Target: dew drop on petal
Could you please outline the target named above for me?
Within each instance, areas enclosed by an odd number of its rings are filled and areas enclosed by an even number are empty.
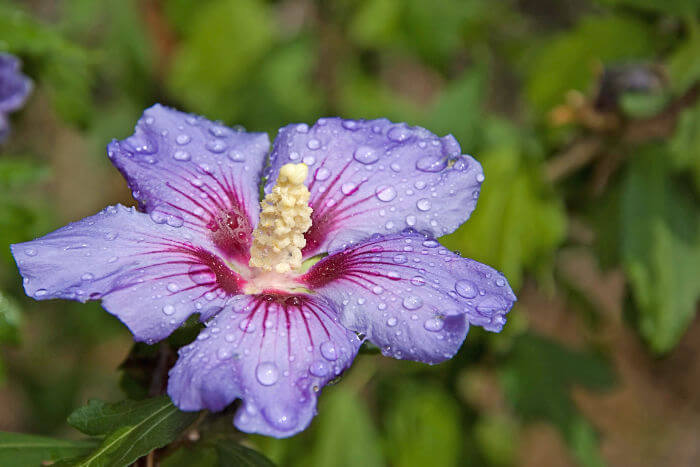
[[[323,357],[330,361],[334,361],[338,359],[338,354],[337,349],[334,343],[330,341],[327,341],[322,343],[320,347],[320,351]]]
[[[167,290],[174,293],[175,292],[179,291],[179,289],[180,289],[178,285],[174,283],[171,283],[167,284]]]
[[[227,153],[227,155],[228,159],[234,162],[243,162],[245,161],[245,157],[240,151],[236,150],[232,150]]]
[[[476,297],[478,290],[477,286],[470,280],[463,279],[457,281],[454,286],[456,293],[464,298],[470,299]]]
[[[395,126],[388,132],[387,137],[391,140],[396,142],[400,142],[404,141],[410,137],[412,133],[411,129],[401,126]]]
[[[412,215],[408,215],[405,219],[406,224],[410,227],[414,226],[416,224],[417,220],[416,216]]]
[[[423,246],[429,248],[434,248],[438,246],[439,246],[439,242],[438,242],[435,240],[426,240],[422,242],[422,244]]]
[[[367,146],[362,145],[357,148],[354,152],[353,156],[355,160],[363,164],[369,165],[375,163],[379,159],[379,155],[377,153],[374,148]]]
[[[328,179],[331,173],[328,169],[324,167],[320,167],[315,173],[314,179],[321,181]]]
[[[94,275],[90,273],[86,273],[81,276],[82,281],[83,280],[86,281],[90,281],[94,279]]]
[[[485,177],[483,173],[478,173],[476,176],[476,178],[477,182],[482,183],[485,179]]]
[[[421,171],[426,172],[439,172],[443,170],[447,166],[447,162],[446,158],[441,158],[430,156],[426,156],[419,159],[416,163],[416,168]]]
[[[348,183],[344,183],[341,187],[341,192],[345,195],[350,195],[355,191],[356,187],[355,183],[349,182]]]
[[[205,143],[206,150],[207,149],[211,152],[217,154],[224,152],[227,148],[226,144],[224,142],[217,140],[210,140]]]
[[[219,360],[226,360],[232,357],[233,355],[229,348],[221,347],[217,350],[217,356]]]
[[[37,250],[33,248],[28,248],[24,250],[25,255],[32,257],[37,255]]]
[[[431,204],[430,200],[426,198],[421,198],[423,199],[418,200],[416,204],[416,206],[419,210],[424,212],[430,210],[431,206]]]
[[[404,308],[405,308],[409,310],[414,310],[420,308],[423,304],[423,302],[421,298],[417,296],[410,295],[406,297],[405,297],[402,304],[403,304]]]
[[[168,304],[164,306],[163,305],[162,311],[166,316],[170,316],[174,314],[175,312],[175,307],[172,305]]]
[[[396,326],[398,324],[398,320],[394,317],[390,317],[386,322],[387,326],[392,327]]]
[[[387,202],[391,201],[396,198],[397,194],[396,189],[391,186],[379,186],[376,191],[376,196],[380,201]]]
[[[437,317],[433,317],[426,320],[423,325],[425,329],[431,332],[437,332],[443,329],[444,325],[444,320]]]
[[[279,371],[275,363],[271,362],[263,362],[257,365],[256,372],[256,377],[259,383],[265,386],[270,386],[274,384],[278,381],[279,377]]]
[[[405,255],[401,254],[398,254],[393,257],[393,259],[394,263],[399,264],[403,264],[407,262],[407,258]]]
[[[328,374],[329,369],[326,363],[320,360],[314,360],[311,364],[309,368],[309,372],[313,375],[318,377],[322,377]]]
[[[216,279],[216,276],[214,274],[207,266],[197,264],[190,266],[188,271],[188,275],[191,280],[196,284],[200,285],[213,283]]]
[[[321,147],[321,143],[318,139],[312,138],[307,143],[307,147],[311,150],[316,150],[320,148]]]
[[[39,297],[44,296],[48,294],[48,291],[45,289],[38,289],[35,293],[34,295],[37,297]]]
[[[187,161],[191,159],[191,158],[190,154],[186,151],[182,150],[177,150],[173,155],[173,159],[180,161]]]
[[[191,141],[191,137],[188,135],[183,133],[178,135],[177,135],[175,139],[177,144],[181,145],[185,145],[189,143]]]

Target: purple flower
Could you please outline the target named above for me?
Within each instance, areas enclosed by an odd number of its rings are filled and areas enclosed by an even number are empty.
[[[313,127],[303,124],[282,127],[271,150],[262,212],[258,194],[270,144],[266,135],[235,130],[158,105],[146,110],[131,137],[108,145],[109,157],[126,178],[141,209],[113,206],[36,240],[12,246],[28,295],[40,299],[102,300],[103,307],[125,323],[138,341],[153,343],[168,336],[195,312],[207,326],[193,343],[182,348],[170,375],[168,393],[181,410],[221,410],[239,397],[243,402],[235,417],[235,426],[244,431],[286,438],[304,429],[312,420],[319,390],[349,367],[364,338],[380,347],[384,355],[435,364],[454,356],[464,340],[471,323],[499,332],[516,298],[503,275],[492,268],[456,254],[441,246],[434,238],[455,231],[475,207],[483,175],[480,163],[462,153],[453,136],[439,138],[422,128],[380,120],[320,119]]]
[[[9,130],[9,124],[7,114],[20,108],[24,103],[32,88],[32,83],[30,79],[25,76],[19,71],[20,67],[20,61],[15,57],[5,53],[0,53],[0,142],[6,137]]]

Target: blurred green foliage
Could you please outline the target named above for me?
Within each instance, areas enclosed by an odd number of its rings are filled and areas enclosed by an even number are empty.
[[[700,284],[700,6],[696,0],[578,0],[574,1],[406,0],[317,1],[309,0],[108,0],[0,1],[0,50],[18,54],[37,87],[25,110],[13,115],[13,135],[0,149],[0,398],[14,406],[0,409],[0,429],[33,432],[43,436],[0,432],[0,464],[33,465],[39,460],[81,459],[89,465],[121,465],[154,450],[163,466],[271,465],[257,450],[284,466],[506,466],[523,462],[521,439],[533,422],[551,423],[578,465],[605,465],[595,427],[579,410],[570,393],[575,386],[594,393],[616,388],[610,359],[623,350],[620,343],[595,338],[601,329],[617,329],[619,320],[639,335],[648,353],[659,357],[673,352],[696,315]],[[104,148],[109,139],[128,136],[142,110],[157,101],[273,136],[281,125],[332,115],[354,118],[384,117],[423,126],[441,135],[450,133],[483,164],[486,178],[477,209],[466,224],[441,240],[447,247],[503,270],[521,299],[501,336],[473,329],[458,357],[437,367],[390,361],[367,351],[337,386],[327,388],[319,402],[319,414],[307,431],[287,441],[240,435],[230,426],[231,409],[221,416],[181,414],[164,398],[147,399],[156,363],[192,337],[189,327],[160,347],[135,346],[120,368],[122,388],[132,400],[111,404],[94,401],[74,412],[89,397],[119,400],[117,365],[129,348],[129,333],[96,304],[35,303],[25,297],[7,245],[40,235],[116,201],[129,202],[123,182],[107,166]],[[598,308],[594,299],[578,300],[562,268],[566,249],[582,250],[602,268],[624,274],[624,320]],[[65,418],[92,440],[71,442],[47,437],[67,434]],[[564,301],[564,317],[543,307],[543,298]],[[581,340],[572,348],[572,327]]]

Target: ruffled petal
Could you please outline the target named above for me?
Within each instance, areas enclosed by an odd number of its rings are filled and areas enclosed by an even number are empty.
[[[205,320],[223,308],[229,297],[238,294],[244,283],[243,279],[230,269],[223,260],[211,253],[214,246],[199,234],[184,227],[175,227],[154,223],[147,214],[119,205],[109,207],[95,215],[73,223],[36,240],[11,246],[12,253],[18,265],[27,295],[40,300],[57,298],[84,301],[101,299],[103,307],[126,324],[138,341],[154,342],[164,338],[183,323],[192,313],[199,312]]]
[[[387,120],[357,121],[326,118],[320,120],[311,128],[304,124],[287,126],[281,129],[275,141],[271,155],[271,166],[266,191],[270,190],[282,165],[291,162],[305,162],[310,168],[307,184],[311,192],[312,226],[306,235],[307,243],[304,254],[308,257],[320,252],[336,250],[341,244],[363,240],[376,233],[392,234],[410,228],[435,237],[450,233],[466,220],[475,207],[483,175],[481,165],[470,156],[462,155],[459,145],[452,136],[439,138],[423,128],[391,123]]]
[[[385,355],[437,364],[453,356],[462,344],[470,324],[477,325],[491,331],[500,331],[505,323],[505,314],[509,311],[516,299],[504,276],[493,268],[450,252],[435,240],[413,232],[374,238],[328,256],[317,263],[302,277],[303,283],[312,290],[342,305],[340,322],[347,328],[366,335],[368,340],[379,346]]]
[[[210,236],[220,252],[229,259],[247,263],[253,227],[257,222],[259,211],[259,189],[260,177],[269,147],[267,134],[236,131],[203,118],[180,112],[158,104],[146,110],[136,126],[134,135],[122,141],[114,141],[108,145],[108,154],[115,166],[123,173],[142,209],[149,213],[155,222],[174,225],[185,224]]]
[[[322,298],[305,295],[268,295],[239,296],[233,299],[230,305],[212,320],[193,343],[181,349],[179,360],[170,372],[168,392],[176,405],[185,411],[206,409],[219,411],[239,397],[244,402],[235,414],[234,425],[242,431],[278,437],[292,436],[306,428],[315,414],[317,396],[321,388],[349,367],[361,343],[356,334],[345,329],[339,323],[333,305]]]

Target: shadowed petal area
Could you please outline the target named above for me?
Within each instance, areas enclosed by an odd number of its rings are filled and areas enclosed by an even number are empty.
[[[278,437],[290,436],[306,428],[315,414],[317,396],[322,387],[349,367],[361,343],[356,334],[343,328],[338,321],[333,305],[323,298],[304,295],[262,294],[235,297],[227,307],[212,320],[193,343],[181,349],[179,360],[170,372],[168,392],[176,405],[183,410],[221,410],[239,397],[244,402],[235,415],[234,425],[242,431]]]
[[[39,300],[58,298],[84,301],[101,299],[103,307],[126,324],[139,341],[154,342],[166,337],[193,313],[201,313],[204,320],[221,309],[230,296],[239,293],[244,281],[218,257],[210,252],[214,247],[206,238],[188,228],[157,224],[146,214],[119,205],[109,207],[95,215],[68,225],[39,239],[11,246],[12,253],[18,265],[27,295]]]
[[[516,299],[504,276],[493,268],[450,252],[435,240],[416,233],[407,233],[376,237],[328,256],[317,263],[302,278],[303,283],[315,292],[325,296],[341,306],[341,323],[347,328],[366,335],[369,340],[380,347],[384,355],[436,364],[453,356],[462,344],[470,324],[477,325],[491,331],[500,331],[505,323],[505,314],[509,311]]]
[[[134,135],[122,141],[112,141],[108,147],[108,154],[115,166],[123,173],[142,209],[149,213],[155,222],[173,225],[186,225],[210,236],[221,253],[228,258],[247,263],[253,227],[257,222],[259,211],[259,181],[269,146],[267,134],[237,131],[197,116],[183,113],[160,105],[156,105],[146,110],[136,126]]]
[[[312,226],[306,235],[305,258],[320,252],[335,250],[345,243],[363,240],[376,233],[392,234],[410,228],[436,237],[450,233],[466,220],[475,207],[483,175],[481,165],[470,156],[462,155],[459,145],[452,136],[440,138],[423,128],[391,123],[387,120],[357,121],[328,118],[320,120],[311,128],[304,124],[286,126],[281,129],[272,149],[270,175],[266,189],[270,190],[282,164],[304,162],[311,168],[306,181],[311,193]]]

